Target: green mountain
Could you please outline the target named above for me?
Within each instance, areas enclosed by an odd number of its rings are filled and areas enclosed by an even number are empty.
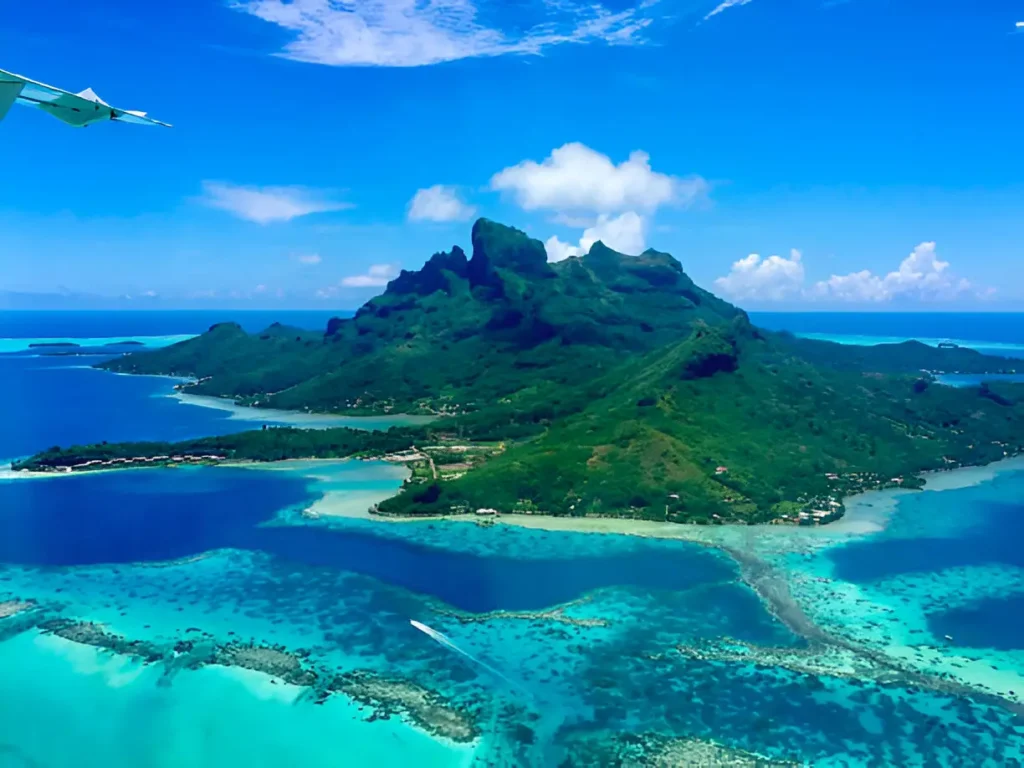
[[[418,410],[446,415],[431,430],[431,439],[503,440],[506,448],[453,479],[423,477],[380,507],[382,512],[420,514],[487,507],[558,514],[630,515],[671,521],[766,520],[816,509],[832,511],[835,499],[852,490],[895,482],[916,483],[911,473],[968,463],[983,463],[1023,449],[1024,387],[1004,384],[963,390],[937,385],[927,371],[990,372],[1012,367],[1013,362],[963,349],[935,349],[918,343],[862,348],[804,340],[755,328],[744,312],[695,285],[672,256],[651,250],[637,257],[622,255],[597,242],[586,256],[548,264],[543,244],[519,231],[482,219],[473,228],[471,258],[458,248],[434,255],[419,271],[404,271],[351,318],[331,320],[323,334],[278,326],[250,335],[234,324],[217,325],[198,338],[158,351],[132,353],[105,365],[122,372],[190,375],[199,380],[188,389],[266,407],[354,412]],[[307,456],[319,450],[307,440],[289,437]],[[339,455],[336,443],[323,455]]]
[[[427,496],[415,487],[380,506],[385,513],[412,514],[479,508],[579,515],[623,515],[680,522],[768,521],[805,510],[835,511],[835,501],[856,490],[894,485],[915,488],[919,471],[990,462],[1024,450],[1024,385],[994,385],[978,389],[954,389],[917,376],[846,372],[812,364],[770,338],[739,324],[715,328],[698,324],[689,337],[614,371],[605,393],[571,415],[555,421],[538,438],[511,445],[506,452],[457,480],[440,484]]]
[[[745,316],[738,309],[696,286],[673,257],[651,250],[638,257],[623,256],[598,242],[584,258],[549,265],[543,244],[514,229],[482,219],[473,226],[471,259],[459,248],[432,256],[420,271],[403,271],[381,295],[362,306],[353,318],[332,320],[323,335],[277,326],[252,336],[234,324],[217,325],[200,337],[159,351],[133,354],[107,364],[108,369],[133,373],[173,373],[202,379],[191,391],[201,394],[238,397],[269,407],[322,410],[417,410],[453,413],[474,410],[501,399],[561,389],[602,373],[629,355],[646,352],[681,338],[697,319],[716,324]]]

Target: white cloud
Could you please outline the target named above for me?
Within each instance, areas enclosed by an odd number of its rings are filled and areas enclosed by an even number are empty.
[[[303,265],[312,266],[319,265],[322,261],[322,257],[316,253],[310,253],[306,254],[297,254],[292,256],[292,259]]]
[[[354,207],[349,203],[330,199],[324,192],[299,186],[261,187],[236,185],[224,182],[204,181],[201,202],[209,207],[227,211],[240,218],[262,224],[289,220],[310,214],[343,210]]]
[[[593,216],[579,215],[574,215],[566,213],[557,213],[551,218],[551,222],[573,228],[586,228],[592,226],[595,220]]]
[[[804,264],[798,251],[792,251],[789,260],[775,255],[762,260],[756,253],[734,263],[729,274],[716,280],[715,286],[730,298],[776,301],[792,297],[854,303],[878,303],[901,299],[923,301],[952,299],[967,293],[974,293],[979,299],[991,295],[991,290],[976,291],[968,280],[955,276],[950,270],[950,262],[939,260],[934,242],[922,242],[902,261],[897,269],[882,276],[866,270],[831,276],[806,288],[804,282]]]
[[[704,17],[705,21],[731,8],[743,6],[753,1],[754,0],[721,0],[723,1]]]
[[[802,292],[804,277],[804,268],[799,250],[793,249],[788,259],[777,255],[772,255],[764,259],[756,253],[734,262],[728,275],[718,278],[715,282],[716,287],[726,295],[738,300],[749,299],[779,300]]]
[[[389,281],[398,275],[398,271],[395,266],[388,264],[372,265],[365,274],[346,277],[341,281],[341,285],[348,287],[381,287],[386,286]]]
[[[910,298],[924,300],[949,299],[971,290],[972,286],[966,279],[958,278],[949,271],[950,263],[938,258],[935,242],[922,242],[900,264],[898,269],[882,277],[865,270],[845,275],[832,275],[828,280],[820,281],[815,285],[813,293],[818,296],[858,302],[881,302],[899,298]]]
[[[455,187],[442,185],[436,185],[431,187],[418,190],[409,204],[408,217],[409,221],[428,221],[439,222],[464,221],[472,217],[476,213],[476,208],[465,203],[461,200]]]
[[[858,303],[867,303],[886,300],[890,297],[881,278],[867,270],[846,274],[848,275],[833,275],[826,280],[817,282],[812,290],[812,295],[821,298],[832,298],[843,301]]]
[[[604,214],[600,215],[596,225],[585,230],[581,239],[580,246],[588,252],[593,244],[599,240],[612,249],[631,255],[637,255],[645,249],[645,220],[635,212],[630,211],[613,218]]]
[[[646,225],[644,219],[635,212],[630,211],[613,218],[604,213],[600,215],[595,225],[585,230],[577,247],[564,242],[554,235],[545,242],[549,262],[560,261],[570,257],[583,255],[588,253],[593,244],[599,240],[612,249],[630,255],[637,255],[645,249],[645,233]]]
[[[551,236],[545,243],[545,247],[547,254],[547,258],[548,262],[558,262],[568,258],[581,255],[580,248],[562,241],[556,236]]]
[[[549,209],[564,214],[573,211],[612,213],[630,210],[653,210],[666,203],[690,204],[706,196],[710,185],[700,176],[680,178],[653,171],[648,153],[634,150],[627,160],[617,165],[608,157],[580,143],[568,143],[556,149],[540,163],[528,159],[505,169],[491,177],[491,189],[511,194],[519,206],[526,210]]]
[[[287,30],[295,35],[279,55],[297,61],[336,66],[379,66],[402,67],[422,66],[475,57],[491,57],[509,54],[540,54],[545,48],[562,44],[602,41],[614,45],[643,43],[642,32],[651,23],[650,8],[657,3],[645,0],[634,7],[613,13],[600,4],[567,0],[545,0],[531,4],[541,12],[536,25],[507,31],[481,21],[481,15],[502,9],[501,0],[482,0],[479,9],[475,0],[239,0],[234,7]]]

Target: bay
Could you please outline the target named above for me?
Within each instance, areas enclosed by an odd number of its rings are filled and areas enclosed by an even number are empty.
[[[0,759],[57,765],[76,752],[82,765],[118,764],[195,766],[217,763],[243,742],[247,764],[317,766],[348,757],[360,765],[558,764],[582,737],[599,740],[655,732],[671,738],[707,738],[757,754],[819,765],[919,764],[1000,766],[1024,759],[1024,734],[1010,712],[985,698],[852,674],[820,656],[821,669],[805,671],[809,643],[780,621],[743,581],[739,563],[717,547],[711,530],[705,544],[446,521],[395,523],[349,518],[307,520],[302,513],[323,494],[350,495],[360,503],[396,490],[402,475],[370,462],[329,462],[271,471],[235,468],[144,470],[42,479],[0,479],[0,600],[29,597],[59,615],[96,623],[127,638],[168,645],[198,636],[307,650],[308,662],[333,671],[362,670],[421,685],[477,717],[481,738],[461,747],[431,738],[404,719],[376,720],[338,696],[321,708],[263,675],[211,668],[173,672],[173,659],[147,666],[28,629],[1,640],[0,658],[21,695],[3,695]],[[761,530],[721,531],[726,546],[778,569],[800,606],[820,625],[910,666],[979,684],[1013,688],[1021,645],[1015,625],[1024,576],[1016,550],[1024,474],[1006,471],[968,488],[898,496],[873,534]],[[226,411],[175,401],[170,380],[115,376],[76,366],[86,361],[19,355],[0,356],[0,456],[17,456],[54,444],[112,439],[171,439],[253,427]],[[168,316],[146,328],[106,316],[102,337],[195,332]],[[411,627],[413,618],[445,634],[458,653]],[[122,729],[94,721],[91,711],[121,712]],[[66,333],[65,328],[27,325],[24,338]],[[58,712],[44,694],[47,688],[67,692]]]

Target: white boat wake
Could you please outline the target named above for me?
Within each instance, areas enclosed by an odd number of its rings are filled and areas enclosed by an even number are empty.
[[[537,738],[529,749],[536,757],[536,765],[562,765],[565,756],[554,740],[554,736],[564,721],[558,714],[558,707],[546,703],[538,696],[539,692],[532,692],[523,685],[514,681],[494,667],[461,648],[444,634],[416,620],[409,620],[412,626],[446,648],[460,655],[483,669],[517,693],[529,699],[532,705],[540,712],[546,713],[546,717],[531,724]],[[493,734],[497,734],[497,727],[499,708],[494,706],[489,731]]]
[[[430,637],[443,646],[459,654],[488,672],[513,688],[529,696],[529,692],[521,685],[515,682],[497,669],[461,648],[442,633],[416,620],[409,620],[412,626]]]

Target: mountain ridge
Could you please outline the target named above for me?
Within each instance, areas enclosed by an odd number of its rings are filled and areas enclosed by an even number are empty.
[[[351,318],[332,318],[323,334],[282,328],[247,335],[238,325],[216,325],[200,337],[165,349],[115,360],[104,367],[126,373],[166,373],[191,376],[201,380],[188,389],[200,394],[237,397],[265,406],[321,410],[396,409],[444,412],[469,409],[520,390],[517,371],[530,370],[534,383],[562,387],[585,370],[594,375],[621,361],[621,356],[649,351],[688,332],[694,320],[720,324],[746,314],[695,285],[672,256],[651,250],[637,257],[622,255],[597,242],[587,255],[550,265],[543,244],[515,229],[482,218],[472,227],[473,253],[469,259],[459,247],[433,255],[419,271],[403,270],[380,295],[367,301]],[[462,369],[458,377],[425,376],[424,366]]]
[[[429,412],[443,417],[424,435],[508,443],[480,466],[442,478],[419,474],[401,494],[379,505],[384,514],[436,514],[485,508],[555,514],[626,515],[676,522],[803,521],[809,512],[833,514],[843,494],[888,483],[914,485],[918,471],[985,462],[1024,450],[1024,386],[999,384],[975,392],[937,385],[928,370],[993,371],[1014,363],[963,349],[936,349],[915,343],[865,348],[811,341],[754,327],[745,312],[693,283],[677,259],[658,250],[627,257],[598,242],[584,255],[549,264],[542,243],[511,227],[482,219],[473,226],[471,257],[459,248],[433,254],[421,270],[404,270],[352,317],[332,319],[322,333],[276,325],[252,335],[233,324],[218,324],[200,337],[160,350],[129,354],[103,367],[129,373],[171,373],[196,377],[186,391],[225,396],[255,406],[340,412]]]

